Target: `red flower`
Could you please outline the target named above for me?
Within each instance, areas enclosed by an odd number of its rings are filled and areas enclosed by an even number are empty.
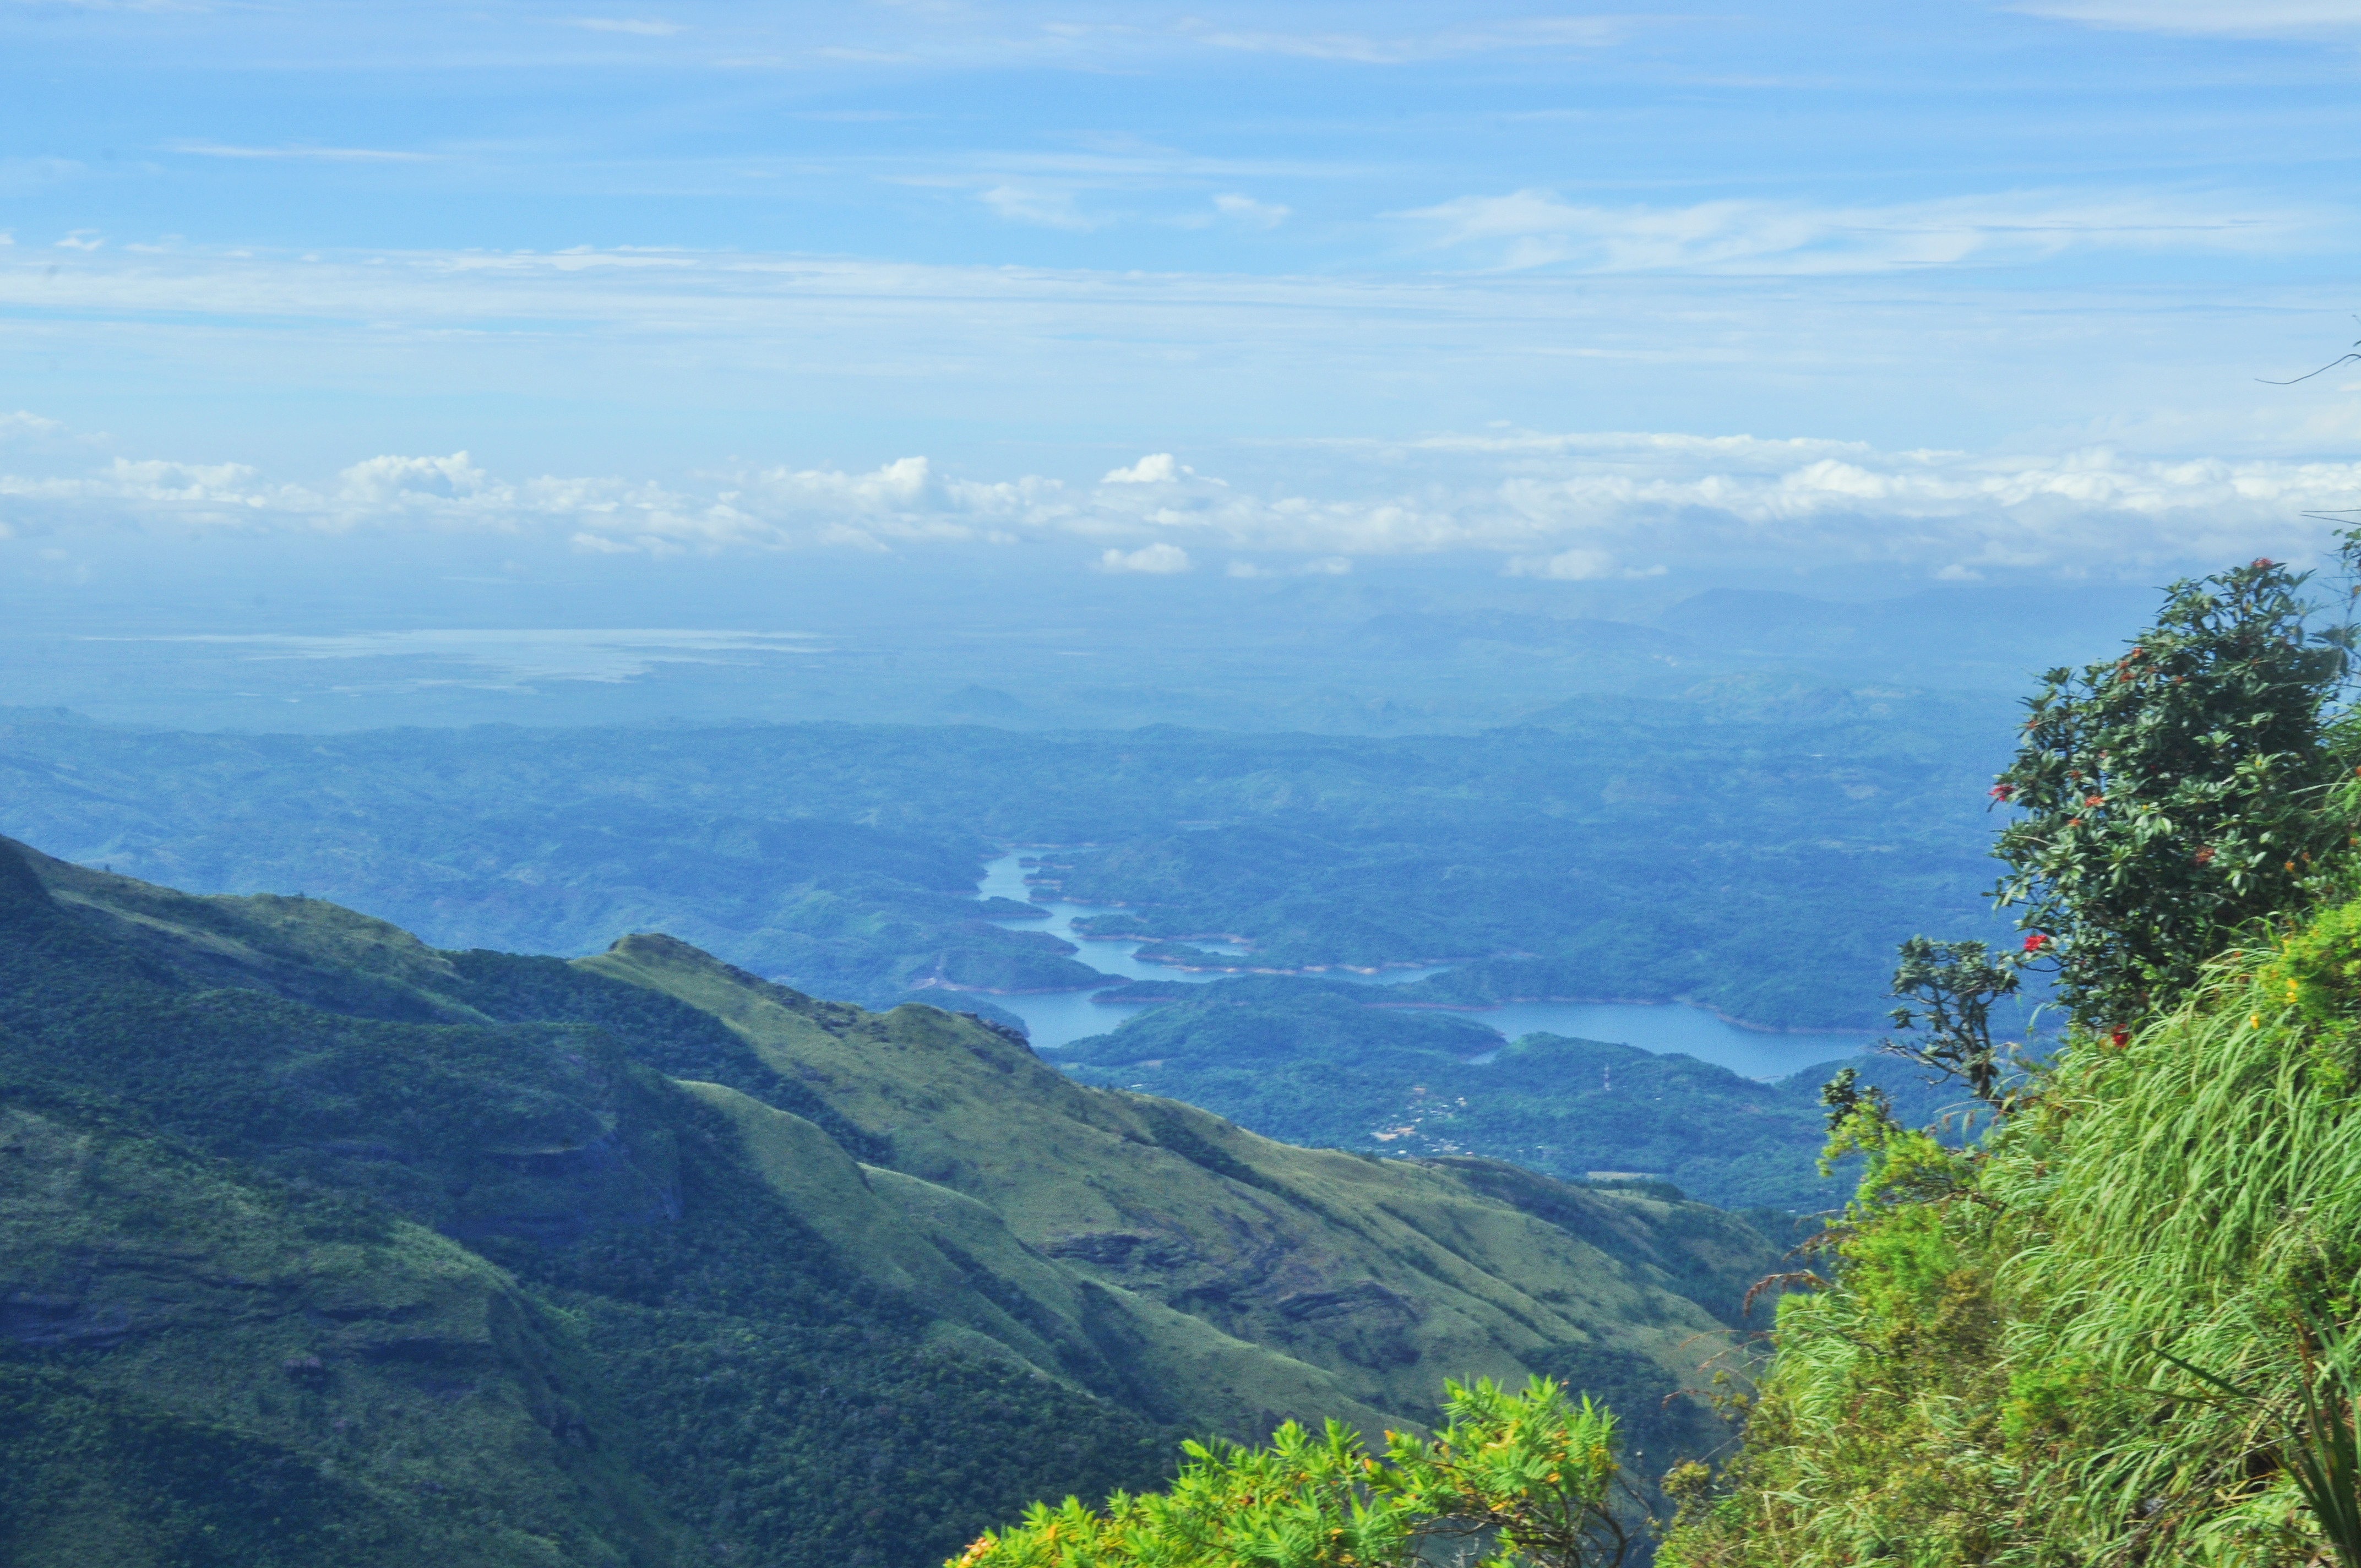
[[[2024,944],[2024,952],[2037,952],[2045,949],[2052,943],[2052,938],[2047,934],[2036,932],[2027,937]]]
[[[2254,569],[2266,569],[2270,567],[2275,564],[2270,558],[2263,557],[2255,560],[2252,564]]]
[[[2015,794],[2016,785],[2004,783],[1995,784],[1989,793],[1992,797],[2004,801],[2011,799]],[[2361,773],[2361,769],[2356,769],[2356,773]]]
[[[2121,1047],[2128,1042],[2128,1031],[2119,1028],[2112,1033],[2109,1038],[2110,1044],[2117,1047]]]

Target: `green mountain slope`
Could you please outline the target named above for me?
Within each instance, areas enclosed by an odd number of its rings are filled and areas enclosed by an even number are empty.
[[[424,1549],[453,1563],[630,1561],[662,1533],[642,1489],[608,1453],[578,1437],[598,1399],[541,1307],[494,1266],[454,1242],[327,1193],[243,1179],[231,1168],[123,1130],[118,1117],[18,1091],[0,1112],[0,1248],[7,1288],[0,1319],[18,1354],[0,1365],[2,1432],[0,1556],[12,1563],[407,1563]],[[486,1453],[509,1460],[488,1473]]]
[[[445,1552],[464,1563],[925,1563],[1032,1497],[1152,1482],[1182,1431],[1255,1436],[1282,1416],[1417,1424],[1445,1376],[1550,1371],[1663,1411],[1642,1435],[1665,1454],[1710,1436],[1709,1417],[1673,1393],[1719,1341],[1734,1296],[1772,1260],[1761,1238],[1712,1210],[1571,1188],[1501,1166],[1378,1160],[1280,1146],[1175,1102],[1076,1086],[992,1026],[920,1006],[875,1014],[766,984],[669,938],[636,937],[580,962],[430,949],[395,928],[313,899],[192,897],[0,845],[0,1398],[24,1419],[0,1427],[0,1546],[12,1563],[364,1563]]]

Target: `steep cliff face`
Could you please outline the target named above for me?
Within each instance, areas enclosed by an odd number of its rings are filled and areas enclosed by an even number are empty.
[[[1551,1371],[1661,1404],[1724,1331],[1713,1313],[1770,1262],[1766,1245],[1712,1211],[1569,1188],[1503,1168],[1392,1161],[1278,1146],[1178,1103],[1076,1086],[993,1026],[925,1006],[875,1014],[767,984],[665,937],[633,937],[582,961],[434,951],[393,927],[308,898],[198,898],[75,867],[0,841],[0,1373],[26,1420],[6,1436],[11,1560],[151,1562],[348,1563],[444,1551],[466,1563],[921,1562],[1031,1497],[1153,1481],[1181,1431],[1256,1436],[1284,1416],[1399,1425],[1424,1420],[1444,1377]],[[1707,1434],[1703,1410],[1675,1398],[1642,1436],[1666,1452]],[[269,1487],[171,1481],[262,1467]]]

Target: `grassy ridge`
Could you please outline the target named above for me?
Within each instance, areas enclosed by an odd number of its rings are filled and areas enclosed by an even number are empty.
[[[745,977],[676,942],[635,937],[582,967],[663,990],[719,1018],[889,1151],[881,1163],[986,1205],[1022,1241],[1104,1287],[1164,1305],[1221,1331],[1323,1369],[1352,1398],[1422,1420],[1431,1415],[1440,1366],[1522,1369],[1567,1344],[1653,1364],[1677,1377],[1696,1364],[1682,1342],[1719,1327],[1712,1315],[1666,1288],[1693,1273],[1736,1276],[1767,1255],[1761,1238],[1720,1215],[1674,1225],[1674,1209],[1637,1196],[1586,1193],[1548,1182],[1565,1208],[1552,1218],[1475,1191],[1448,1169],[1279,1145],[1187,1105],[1076,1086],[1015,1041],[928,1008],[904,1007],[882,1017],[829,1006]],[[1011,1102],[1026,1107],[1027,1136],[1007,1136]]]
[[[2300,1324],[2312,1310],[2349,1317],[2361,1265],[2361,1041],[2356,995],[2343,981],[2305,996],[2279,953],[2264,948],[2220,959],[2193,1002],[2136,1031],[2121,1048],[2089,1040],[2070,1050],[2031,1108],[2000,1127],[1981,1160],[1943,1151],[1916,1135],[1887,1134],[1848,1237],[1838,1288],[1781,1304],[1775,1362],[1752,1412],[1730,1490],[1696,1504],[1664,1560],[1690,1566],[1845,1564],[1876,1557],[1918,1566],[2161,1562],[2214,1564],[2307,1562],[2321,1548],[2282,1463],[2303,1375]],[[2350,972],[2358,908],[2322,916],[2304,941]],[[2254,1397],[2229,1398],[2192,1366]]]

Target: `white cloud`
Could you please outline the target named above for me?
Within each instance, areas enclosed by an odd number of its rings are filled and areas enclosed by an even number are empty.
[[[661,20],[608,17],[574,17],[566,19],[566,25],[593,31],[652,37],[670,37],[686,30],[682,24]]]
[[[1246,227],[1266,230],[1276,228],[1290,215],[1290,209],[1284,205],[1263,203],[1241,194],[1224,193],[1213,197],[1213,206],[1222,216]]]
[[[519,400],[575,400],[600,386],[606,414],[620,415],[657,376],[690,376],[717,394],[767,406],[785,390],[834,406],[851,429],[906,430],[917,388],[1047,430],[1087,427],[1118,407],[1137,413],[1139,436],[1190,428],[1209,437],[1288,431],[1312,407],[1329,429],[1393,428],[1404,374],[1416,374],[1448,404],[1478,396],[1502,409],[1556,408],[1603,424],[1631,400],[1720,429],[1757,425],[1945,432],[1953,444],[1991,440],[1998,432],[2188,412],[2166,450],[2213,450],[2250,434],[2252,377],[2315,367],[2314,347],[2351,337],[2337,308],[2302,278],[2239,287],[2155,284],[2130,291],[2056,279],[2037,292],[1960,274],[1806,279],[1763,265],[1746,281],[1731,272],[1304,274],[1283,276],[922,265],[671,248],[327,253],[316,263],[182,245],[168,255],[58,254],[43,241],[0,253],[0,311],[41,323],[44,337],[118,378],[107,392],[127,401],[159,377],[260,400],[306,358],[340,367],[338,385],[434,399],[456,387],[500,387]],[[651,416],[685,453],[712,450],[678,412]],[[340,422],[366,417],[347,390],[324,393]],[[2307,436],[2280,445],[2334,450]]]
[[[2298,514],[2361,503],[2361,474],[2337,457],[2361,444],[2361,405],[2329,384],[2257,389],[2250,377],[2311,370],[2326,356],[2289,331],[2351,334],[2316,298],[2256,289],[2235,311],[2169,291],[2129,303],[2095,290],[2051,290],[2013,314],[1963,287],[1778,280],[1741,310],[1727,280],[1253,278],[909,266],[676,250],[393,253],[312,263],[203,252],[59,257],[46,245],[0,253],[0,305],[31,320],[91,321],[188,383],[226,363],[247,377],[305,330],[369,383],[416,390],[466,384],[556,392],[662,364],[757,400],[777,392],[781,366],[888,430],[916,387],[1004,400],[1009,418],[1071,428],[1121,407],[1148,431],[1285,431],[1311,408],[1329,425],[1400,417],[1391,393],[1407,367],[1474,365],[1499,407],[1543,406],[1573,387],[1643,386],[1730,430],[1759,418],[1848,429],[1972,428],[2000,387],[2014,427],[2085,430],[1995,451],[1933,453],[1832,439],[1488,429],[1398,440],[1233,445],[1228,485],[1158,450],[1116,469],[1075,459],[1071,476],[966,471],[914,455],[852,468],[754,463],[661,480],[578,464],[533,478],[468,456],[360,450],[297,475],[184,452],[167,461],[91,436],[123,464],[88,470],[82,444],[12,422],[0,509],[19,536],[111,524],[172,530],[501,532],[648,554],[1041,540],[1123,553],[1166,542],[1201,560],[1267,562],[1462,550],[1543,564],[1575,550],[1605,552],[1618,571],[1674,562],[1792,567],[1872,560],[1919,570],[2143,573],[2312,548],[2321,534]],[[2156,345],[2202,332],[2209,342],[2178,360]]]
[[[187,155],[236,159],[285,159],[359,162],[421,162],[436,160],[437,155],[401,150],[294,145],[275,147],[250,147],[206,142],[181,142],[170,144],[165,150]]]
[[[1397,65],[1494,51],[1600,47],[1615,43],[1629,32],[1628,19],[1617,16],[1529,18],[1459,27],[1429,33],[1384,35],[1357,32],[1215,31],[1196,34],[1200,43],[1227,49],[1362,64]]]
[[[1714,201],[1680,208],[1605,207],[1570,203],[1548,190],[1527,189],[1499,196],[1467,196],[1392,215],[1426,225],[1437,247],[1477,250],[1510,270],[1563,263],[1592,272],[1687,271],[1705,272],[1853,273],[2028,262],[2082,248],[2281,253],[2340,220],[2262,207],[2224,198],[2052,192],[2007,192],[1877,206],[1826,207],[1750,200]]]
[[[1168,543],[1159,542],[1128,552],[1110,548],[1104,552],[1098,563],[1099,569],[1106,572],[1159,575],[1179,574],[1191,570],[1192,564],[1185,550]]]
[[[998,185],[981,191],[978,198],[998,216],[1005,220],[1083,233],[1100,226],[1100,221],[1079,211],[1072,191],[1049,187]]]
[[[1506,568],[1508,575],[1531,576],[1554,580],[1579,581],[1597,579],[1610,575],[1614,566],[1614,557],[1608,551],[1576,547],[1545,557],[1519,556],[1511,558]]]
[[[1177,482],[1182,473],[1171,454],[1154,454],[1143,457],[1135,465],[1112,470],[1104,476],[1103,484],[1158,484]]]
[[[2031,15],[2117,29],[2253,38],[2281,36],[2348,36],[2361,29],[2361,4],[2354,0],[2026,0],[2011,8]]]
[[[379,456],[350,466],[342,472],[341,496],[357,504],[386,504],[409,497],[452,498],[471,495],[483,489],[489,479],[463,450],[445,458]]]
[[[505,479],[461,454],[368,458],[317,486],[269,477],[248,464],[123,459],[76,477],[0,475],[0,504],[19,533],[124,525],[204,532],[459,532],[518,533],[592,552],[664,555],[821,548],[908,551],[939,544],[1090,541],[1104,571],[1185,572],[1200,549],[1235,553],[1230,576],[1345,572],[1356,558],[1459,551],[1496,554],[1510,573],[1561,581],[1647,575],[1673,565],[1776,571],[1871,563],[1925,574],[2149,574],[2267,554],[2301,559],[2321,548],[2328,526],[2302,515],[2361,504],[2361,462],[2138,455],[2103,444],[2012,453],[1893,452],[1853,442],[1650,433],[1489,433],[1310,444],[1343,465],[1323,493],[1236,488],[1154,455],[1089,487],[1036,475],[992,481],[942,474],[924,457],[904,457],[864,471],[778,466],[707,474],[676,485],[596,475]]]
[[[1225,575],[1234,578],[1251,579],[1294,576],[1345,576],[1352,572],[1353,563],[1349,557],[1332,554],[1288,566],[1268,566],[1249,560],[1234,558],[1226,565]]]
[[[60,422],[20,410],[10,413],[0,413],[0,439],[14,438],[48,438],[63,434],[67,427]]]
[[[418,629],[329,635],[278,634],[179,634],[131,640],[242,648],[260,659],[340,661],[384,658],[420,659],[471,666],[486,679],[467,683],[510,688],[535,680],[574,680],[608,683],[633,680],[663,663],[706,662],[718,653],[739,653],[808,657],[825,655],[832,645],[820,634],[804,632],[630,628],[551,629]]]

